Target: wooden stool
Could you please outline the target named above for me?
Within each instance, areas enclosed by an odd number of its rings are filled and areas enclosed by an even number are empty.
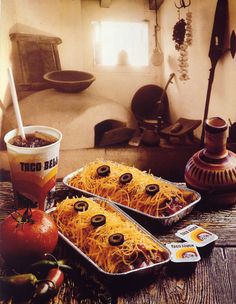
[[[160,131],[160,136],[164,137],[168,142],[171,142],[171,138],[178,138],[180,143],[185,143],[187,136],[192,143],[194,139],[194,136],[193,131],[200,125],[202,121],[200,120],[194,120],[182,118],[179,118],[175,123],[165,128]]]

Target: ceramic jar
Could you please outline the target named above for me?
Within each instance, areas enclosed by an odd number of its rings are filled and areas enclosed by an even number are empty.
[[[227,131],[228,127],[226,121],[218,117],[213,117],[206,120],[204,128],[205,131],[204,136],[204,148],[193,155],[188,162],[185,168],[185,180],[187,185],[200,193],[205,201],[214,204],[227,205],[236,203],[236,154],[226,149],[227,137]]]
[[[158,146],[160,143],[160,137],[156,131],[154,130],[149,129],[145,129],[142,134],[142,142],[144,145],[151,146]]]

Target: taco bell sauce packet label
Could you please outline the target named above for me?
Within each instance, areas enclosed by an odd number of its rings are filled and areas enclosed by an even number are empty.
[[[198,262],[201,258],[197,249],[196,246],[187,242],[181,243],[173,243],[175,242],[167,244],[166,243],[166,247],[170,250],[171,254],[171,261],[176,263],[191,262]]]
[[[197,247],[203,247],[213,242],[218,239],[218,236],[199,226],[194,224],[192,224],[182,229],[177,231],[175,235],[188,242],[196,246]]]

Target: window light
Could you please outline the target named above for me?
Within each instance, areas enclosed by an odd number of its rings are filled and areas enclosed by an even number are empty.
[[[144,21],[142,22],[113,22],[104,21],[100,22],[93,22],[94,28],[94,60],[95,64],[108,65],[124,64],[128,64],[138,66],[147,66],[149,61],[148,58],[148,23]]]

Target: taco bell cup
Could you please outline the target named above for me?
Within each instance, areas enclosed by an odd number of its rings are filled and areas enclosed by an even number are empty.
[[[18,130],[15,129],[7,133],[4,138],[7,148],[9,162],[13,187],[16,206],[17,208],[32,207],[36,207],[42,210],[46,210],[47,194],[55,188],[56,178],[58,167],[60,143],[62,138],[61,132],[53,128],[45,126],[26,126],[24,129],[25,134],[31,134],[37,131],[46,135],[54,137],[56,141],[48,145],[39,147],[21,147],[14,145],[9,142],[14,136],[18,135]]]

